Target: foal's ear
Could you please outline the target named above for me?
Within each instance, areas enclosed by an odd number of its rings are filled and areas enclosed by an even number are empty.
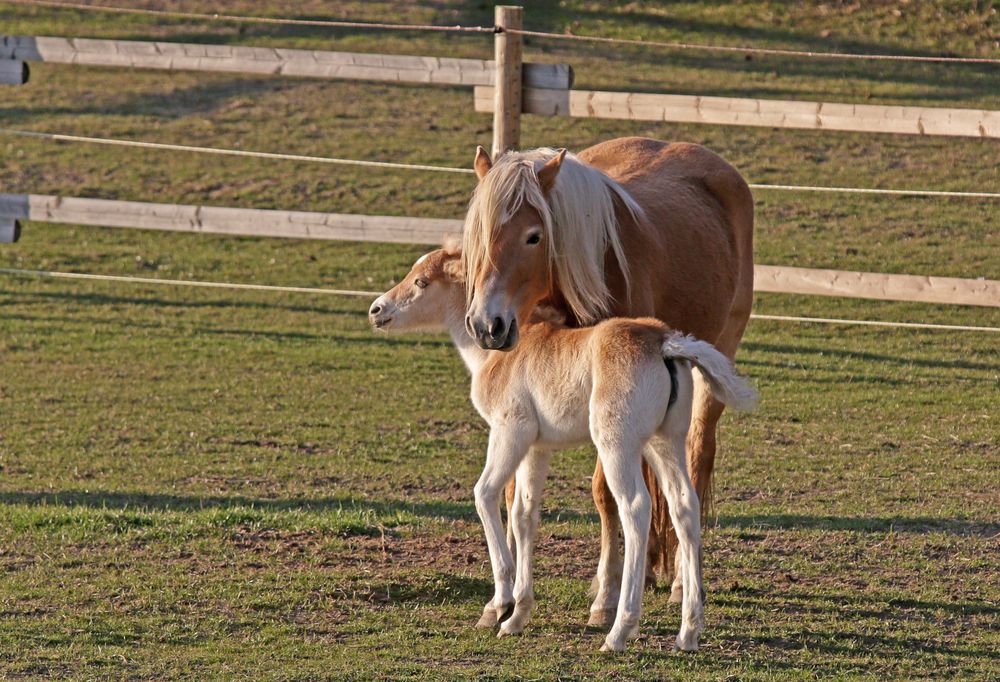
[[[544,165],[537,173],[539,184],[544,194],[548,194],[551,190],[554,184],[562,163],[567,152],[565,148],[559,150],[557,154]]]
[[[481,182],[483,180],[493,165],[488,153],[481,145],[477,147],[474,163],[474,168],[478,178]]]
[[[450,282],[457,283],[465,283],[465,270],[461,258],[450,258],[443,264],[443,271]]]

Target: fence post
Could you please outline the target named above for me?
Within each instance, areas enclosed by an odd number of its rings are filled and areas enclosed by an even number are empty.
[[[492,154],[494,159],[502,152],[519,147],[520,142],[520,117],[522,109],[522,36],[518,34],[511,34],[502,29],[519,29],[523,28],[523,8],[519,6],[495,6],[495,26],[501,29],[495,35],[495,52],[496,74],[494,88],[494,110]]]
[[[13,243],[18,241],[21,231],[21,226],[17,219],[0,217],[0,243]]]
[[[0,56],[0,84],[22,85],[27,83],[29,78],[29,67],[24,61],[12,59],[7,59]]]

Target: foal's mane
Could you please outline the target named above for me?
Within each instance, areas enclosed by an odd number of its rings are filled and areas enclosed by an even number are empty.
[[[525,203],[535,209],[541,217],[543,233],[555,286],[566,301],[575,318],[582,324],[590,324],[609,315],[611,298],[605,275],[605,254],[611,249],[628,283],[628,267],[620,238],[614,201],[616,197],[635,220],[642,215],[642,209],[623,188],[601,171],[580,161],[575,155],[566,154],[552,188],[546,197],[539,184],[537,171],[559,152],[551,147],[520,152],[508,152],[499,157],[473,193],[463,230],[463,257],[465,262],[467,282],[476,282],[479,274],[490,263],[489,248],[498,235],[499,228],[510,220]]]

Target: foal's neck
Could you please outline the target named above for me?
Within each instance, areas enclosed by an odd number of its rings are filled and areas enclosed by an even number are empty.
[[[464,288],[457,285],[451,299],[445,311],[445,325],[457,350],[471,373],[475,375],[486,361],[489,351],[479,347],[467,331],[465,325],[465,314],[466,310]]]

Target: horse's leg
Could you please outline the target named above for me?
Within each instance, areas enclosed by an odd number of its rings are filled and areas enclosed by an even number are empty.
[[[516,492],[516,476],[506,484],[504,491],[507,513],[507,520],[506,539],[508,548],[515,563],[517,562],[516,545],[512,520],[512,513]]]
[[[551,454],[549,450],[531,449],[516,471],[516,495],[510,513],[510,522],[516,542],[516,574],[514,586],[514,612],[500,627],[499,636],[521,634],[529,619],[535,603],[533,591],[533,555],[540,515],[543,486],[548,473]]]
[[[703,627],[703,607],[704,597],[700,563],[700,505],[685,465],[685,437],[687,429],[687,415],[683,414],[684,419],[673,419],[662,441],[658,439],[645,450],[647,459],[656,472],[662,488],[665,492],[672,521],[679,540],[677,553],[678,561],[677,571],[683,594],[681,627],[674,648],[690,652],[698,649],[698,637]]]
[[[485,467],[475,487],[475,504],[484,528],[495,584],[494,598],[485,607],[476,627],[492,627],[505,619],[513,608],[513,588],[514,568],[512,556],[507,546],[499,506],[499,498],[504,487],[521,462],[531,443],[531,429],[516,424],[505,428],[491,429]]]
[[[619,603],[615,621],[605,640],[602,651],[622,651],[626,640],[637,635],[641,611],[641,601],[645,584],[645,565],[647,557],[647,545],[651,514],[651,501],[641,470],[640,443],[627,443],[625,438],[597,438],[598,449],[610,490],[616,501],[623,530],[625,550],[624,565]]]
[[[697,369],[693,373],[695,380],[695,387],[691,421],[686,443],[688,471],[700,502],[701,522],[705,522],[712,505],[712,478],[717,446],[717,425],[725,406],[713,397],[707,383]],[[733,360],[748,320],[749,306],[748,302],[733,310],[722,333],[714,343],[718,350]],[[670,601],[676,603],[682,602],[682,591],[679,572],[674,579]]]
[[[614,622],[622,577],[622,555],[619,534],[621,529],[616,502],[607,484],[601,460],[598,458],[592,482],[592,493],[601,523],[601,544],[598,568],[592,584],[594,600],[591,606],[588,625],[596,627],[607,628]]]

